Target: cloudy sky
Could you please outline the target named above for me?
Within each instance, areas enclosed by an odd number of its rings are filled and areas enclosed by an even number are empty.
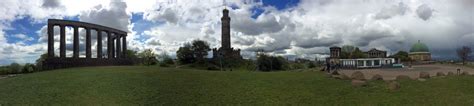
[[[245,58],[253,58],[255,50],[262,49],[274,55],[312,59],[326,56],[329,46],[354,45],[364,50],[375,48],[388,51],[392,54],[400,50],[408,51],[411,45],[419,40],[428,45],[435,59],[455,58],[455,49],[464,45],[474,47],[474,0],[262,0],[160,0],[154,1],[146,0],[0,0],[0,58],[0,65],[10,64],[11,62],[26,63],[32,63],[42,54],[46,52],[47,46],[46,27],[47,19],[57,19],[74,20],[93,23],[123,30],[128,32],[128,49],[139,51],[146,49],[151,49],[158,53],[165,52],[173,56],[178,47],[195,39],[207,40],[214,47],[220,47],[221,22],[222,9],[226,8],[230,9],[232,46],[241,49]],[[72,28],[66,28],[67,37],[66,41],[68,50],[72,47]],[[81,37],[81,56],[85,55],[84,48],[84,30],[80,29]],[[55,51],[57,55],[59,51],[59,37],[55,36]],[[55,34],[59,35],[59,28],[55,26]],[[93,41],[93,55],[97,44]],[[67,51],[67,56],[72,56],[72,51]]]

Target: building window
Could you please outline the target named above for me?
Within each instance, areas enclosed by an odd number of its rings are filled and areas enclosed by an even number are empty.
[[[368,66],[372,66],[372,60],[366,60],[367,67]]]
[[[364,66],[364,61],[362,60],[358,60],[357,62],[357,66]]]
[[[376,66],[380,65],[380,60],[374,60],[374,65]]]

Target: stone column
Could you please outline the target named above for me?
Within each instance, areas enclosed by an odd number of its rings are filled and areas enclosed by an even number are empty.
[[[127,50],[127,45],[126,38],[127,34],[124,34],[122,40],[123,40],[122,45],[123,43],[122,47],[123,57],[126,58],[128,58],[125,56],[127,56],[126,54]]]
[[[66,42],[65,34],[66,36],[65,31],[65,25],[60,25],[60,58],[66,58],[66,45],[65,40]]]
[[[117,43],[116,48],[116,56],[117,58],[121,58],[121,38],[120,40],[121,36],[120,34],[117,34],[116,39],[116,45]]]
[[[117,34],[113,33],[113,37],[111,39],[111,52],[110,50],[112,58],[116,58],[115,55],[115,39],[116,41],[115,36]]]
[[[54,57],[54,28],[53,30],[54,26],[55,25],[49,24],[48,25],[48,58],[50,58]]]
[[[84,28],[86,29],[86,58],[91,58],[91,35],[90,28],[86,28],[88,27]]]
[[[96,28],[97,34],[97,58],[102,58],[102,34],[101,30],[97,29]]]
[[[77,26],[73,26],[74,28],[73,43],[73,58],[79,58],[79,35],[78,28]]]
[[[107,35],[107,55],[109,56],[107,56],[109,59],[112,58],[111,49],[112,51],[111,43],[112,45],[112,38],[110,37],[112,37],[110,32],[106,31]]]

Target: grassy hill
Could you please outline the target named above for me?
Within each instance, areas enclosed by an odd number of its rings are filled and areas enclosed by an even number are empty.
[[[20,75],[12,78],[0,79],[0,104],[115,104],[164,104],[171,105],[212,104],[248,104],[261,105],[284,104],[309,104],[332,105],[351,105],[358,104],[363,105],[376,104],[393,105],[474,105],[474,76],[461,76],[430,79],[424,82],[414,81],[401,81],[402,88],[396,92],[390,92],[383,81],[377,82],[370,82],[368,87],[354,88],[350,85],[350,81],[329,79],[324,73],[318,72],[249,72],[239,71],[227,72],[169,68],[134,66],[94,67],[64,69]]]

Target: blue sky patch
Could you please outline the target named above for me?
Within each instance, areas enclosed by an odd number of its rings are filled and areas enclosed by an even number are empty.
[[[28,16],[21,18],[14,21],[11,24],[12,29],[5,30],[6,35],[9,35],[5,37],[9,40],[6,41],[9,43],[14,43],[19,42],[23,40],[25,44],[30,45],[34,43],[37,43],[37,39],[39,39],[39,36],[36,35],[39,35],[35,32],[42,28],[47,23],[36,23]],[[16,34],[23,34],[27,36],[27,37],[31,37],[34,39],[30,41],[24,41],[24,40],[26,39],[21,39],[14,36],[14,35],[18,35]],[[32,30],[33,29],[35,30]]]
[[[272,6],[278,9],[279,10],[283,10],[289,8],[294,7],[298,5],[299,2],[300,4],[300,0],[262,0],[263,6]]]

